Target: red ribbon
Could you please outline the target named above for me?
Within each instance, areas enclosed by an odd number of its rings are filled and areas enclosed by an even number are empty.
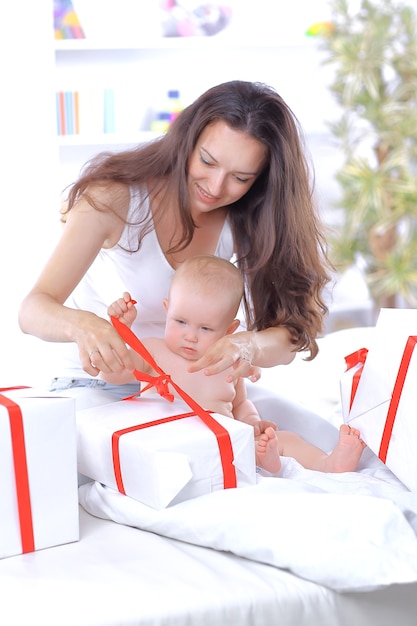
[[[385,464],[387,456],[388,449],[400,399],[407,374],[412,355],[417,342],[417,336],[409,336],[405,347],[397,375],[392,394],[382,437],[378,456]]]
[[[22,411],[18,404],[2,394],[0,394],[0,404],[4,406],[8,412],[11,436],[17,500],[21,539],[22,553],[33,552],[35,549],[31,503],[25,443]],[[23,388],[23,387],[2,388],[0,391]]]
[[[184,391],[161,369],[143,344],[130,329],[116,318],[110,317],[113,325],[127,344],[145,359],[158,374],[158,377],[145,374],[136,370],[133,372],[137,380],[145,380],[148,384],[143,391],[154,386],[160,395],[173,402],[174,396],[169,391],[169,384],[175,389],[180,397],[189,405],[194,413],[173,417],[117,432],[122,433],[173,420],[196,414],[213,433],[216,437],[219,449],[223,473],[224,489],[237,487],[236,472],[233,463],[234,458],[232,445],[229,432],[191,397]],[[120,436],[114,433],[112,440],[112,447],[116,481],[118,481],[118,488],[121,493],[125,493],[121,476],[119,451],[118,444]]]
[[[345,361],[347,366],[347,371],[358,365],[360,365],[357,370],[353,375],[351,392],[349,410],[351,409],[356,392],[368,352],[368,349],[362,348],[345,357]]]

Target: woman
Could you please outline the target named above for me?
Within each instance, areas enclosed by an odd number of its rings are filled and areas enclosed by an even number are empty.
[[[163,335],[165,318],[162,302],[166,298],[173,273],[184,260],[196,254],[213,254],[230,260],[234,255],[246,281],[245,315],[246,329],[221,339],[192,367],[192,371],[204,370],[207,375],[219,373],[233,365],[236,378],[256,374],[257,368],[290,363],[296,351],[309,350],[311,359],[317,354],[316,338],[321,329],[326,306],[321,296],[329,270],[322,233],[312,200],[311,182],[296,117],[278,94],[266,85],[235,80],[211,88],[180,114],[163,137],[135,149],[116,154],[101,154],[87,165],[69,192],[62,237],[40,276],[22,304],[19,315],[20,329],[47,341],[63,342],[64,363],[56,373],[53,389],[95,385],[97,374],[134,370],[127,347],[107,319],[107,305],[126,290],[138,301],[138,314],[132,330],[140,337]],[[106,387],[118,397],[127,396],[133,390]]]

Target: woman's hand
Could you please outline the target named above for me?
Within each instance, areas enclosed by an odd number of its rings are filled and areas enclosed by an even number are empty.
[[[260,368],[291,363],[296,353],[292,344],[289,331],[284,327],[273,327],[258,331],[243,331],[227,335],[219,340],[208,350],[206,354],[188,368],[189,373],[204,370],[205,375],[213,375],[232,368],[232,372],[227,377],[227,382],[235,382],[241,377],[249,377],[253,383],[260,379]]]
[[[203,370],[206,375],[213,375],[232,368],[232,372],[227,375],[226,380],[229,382],[235,382],[242,377],[248,377],[253,383],[260,379],[261,373],[260,368],[252,364],[255,354],[255,349],[250,340],[251,333],[244,332],[231,335],[227,335],[219,340],[206,352],[204,356],[188,367],[189,373]]]
[[[78,346],[79,353],[82,366],[85,372],[93,376],[97,376],[100,371],[106,374],[115,373],[119,373],[125,370],[132,372],[135,369],[131,353],[127,346],[114,327],[107,321],[91,313],[83,312],[79,312],[82,316],[78,326],[75,339]]]

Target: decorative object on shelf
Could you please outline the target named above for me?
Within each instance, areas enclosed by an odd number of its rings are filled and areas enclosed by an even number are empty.
[[[174,121],[182,109],[182,107],[179,90],[174,89],[167,92],[168,100],[167,107],[170,117],[170,122]]]
[[[332,35],[334,30],[334,23],[327,21],[320,22],[316,22],[309,27],[306,31],[305,35],[312,37],[322,36],[327,37]]]
[[[151,126],[151,131],[156,132],[161,134],[165,133],[168,129],[170,124],[170,115],[168,111],[157,112],[156,118],[152,121]]]
[[[54,0],[54,33],[55,39],[81,39],[85,38],[85,35],[77,14],[73,6],[72,0]]]
[[[216,35],[221,31],[229,24],[232,13],[231,7],[217,2],[203,2],[205,3],[190,1],[162,0],[160,4],[163,11],[162,24],[162,33],[164,37],[210,36]]]
[[[327,54],[324,62],[334,69],[334,78],[330,88],[340,108],[340,119],[329,125],[343,153],[344,163],[336,175],[341,187],[341,198],[338,204],[342,219],[338,231],[330,234],[331,250],[336,267],[342,269],[359,261],[363,265],[367,282],[377,309],[381,307],[417,306],[417,30],[417,17],[413,8],[404,3],[390,0],[361,0],[353,6],[348,0],[330,0],[332,28],[315,28],[321,47]]]
[[[166,132],[172,122],[183,108],[181,102],[179,89],[170,89],[167,93],[167,97],[166,102],[162,110],[157,111],[155,119],[151,122],[151,130],[155,132],[162,133]]]

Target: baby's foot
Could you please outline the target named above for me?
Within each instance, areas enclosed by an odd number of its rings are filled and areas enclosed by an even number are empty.
[[[340,427],[339,434],[339,440],[336,446],[330,455],[325,459],[323,472],[347,472],[355,470],[361,457],[363,450],[367,445],[360,439],[360,431],[345,424]]]
[[[263,433],[257,438],[255,443],[256,453],[256,464],[263,469],[271,473],[275,473],[279,471],[281,467],[281,461],[279,453],[279,442],[275,430],[271,427],[267,427]]]

